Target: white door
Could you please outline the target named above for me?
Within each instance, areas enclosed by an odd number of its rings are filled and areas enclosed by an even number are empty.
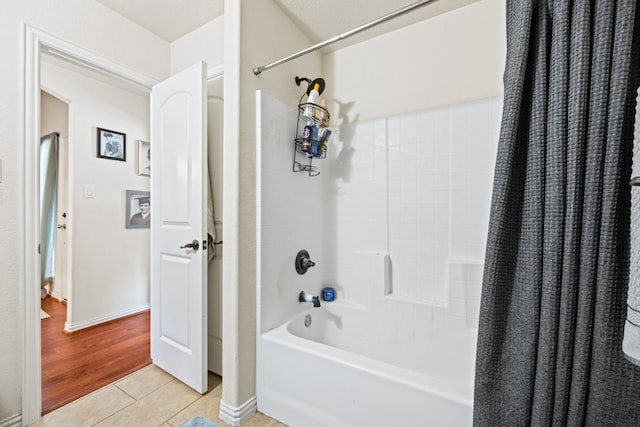
[[[205,180],[207,154],[206,135],[206,64],[201,62],[154,86],[151,93],[151,290],[151,356],[155,364],[200,393],[207,391],[207,272],[207,252],[203,246],[206,241],[206,189]]]

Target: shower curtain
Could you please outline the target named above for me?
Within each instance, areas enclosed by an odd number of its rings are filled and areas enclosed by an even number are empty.
[[[632,0],[507,0],[507,54],[503,118],[496,167],[482,295],[476,366],[474,426],[640,426],[640,369],[624,359],[621,346],[625,318],[629,268],[630,186],[635,94],[639,81],[639,9]]]
[[[54,270],[57,223],[57,193],[58,171],[58,133],[52,133],[42,137],[40,144],[40,212],[41,242],[40,246],[41,262],[41,290],[47,284],[53,282],[54,274]]]

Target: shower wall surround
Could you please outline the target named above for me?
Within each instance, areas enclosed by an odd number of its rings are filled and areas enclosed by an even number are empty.
[[[297,110],[264,93],[258,93],[258,186],[258,245],[260,302],[265,309],[261,311],[261,333],[270,330],[302,309],[295,299],[301,289],[318,295],[323,286],[335,286],[338,299],[346,299],[370,308],[410,306],[414,317],[425,317],[434,321],[452,319],[468,329],[476,329],[494,167],[503,99],[495,98],[364,122],[347,123],[339,118],[330,126],[334,131],[325,160],[319,162],[321,174],[315,178],[290,171]],[[298,249],[308,249],[316,265],[304,276],[297,275],[292,265]]]
[[[317,177],[310,177],[305,173],[294,173],[292,169],[293,149],[298,110],[259,90],[256,94],[257,139],[256,165],[257,199],[257,279],[259,304],[265,309],[258,307],[261,325],[260,332],[265,332],[283,323],[304,307],[297,300],[301,290],[318,295],[321,288],[321,275],[324,264],[321,250],[325,226],[322,219],[323,201],[322,181]],[[317,266],[309,269],[305,275],[298,275],[294,266],[296,254],[302,249],[306,249]]]
[[[466,104],[440,108],[367,122],[342,125],[334,132],[334,142],[329,151],[325,169],[332,172],[330,177],[326,177],[325,216],[336,221],[330,228],[335,229],[333,246],[337,251],[336,259],[343,259],[350,250],[388,251],[390,262],[390,281],[386,291],[392,296],[439,306],[446,306],[449,299],[448,271],[453,268],[458,278],[464,276],[469,284],[480,282],[482,269],[476,266],[483,262],[488,222],[492,183],[502,105],[500,98],[493,98]],[[351,266],[338,265],[338,272]],[[334,279],[340,283],[342,278],[339,273]]]

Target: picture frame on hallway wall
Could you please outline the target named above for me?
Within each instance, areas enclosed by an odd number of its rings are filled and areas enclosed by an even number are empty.
[[[130,190],[126,190],[126,202],[125,225],[126,229],[145,228],[150,228],[150,209],[151,203],[149,191]]]
[[[122,161],[126,161],[126,134],[119,132],[97,127],[97,157]]]
[[[151,157],[150,156],[150,142],[138,140],[138,175],[146,176],[150,176]]]

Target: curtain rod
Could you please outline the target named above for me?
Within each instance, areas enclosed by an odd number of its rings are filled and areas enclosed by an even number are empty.
[[[410,12],[437,0],[421,0],[390,13],[351,30],[317,44],[264,66],[254,67],[253,72],[256,76],[264,71],[297,58],[306,54],[322,48],[326,46],[347,38],[360,32],[382,23],[399,16]]]

